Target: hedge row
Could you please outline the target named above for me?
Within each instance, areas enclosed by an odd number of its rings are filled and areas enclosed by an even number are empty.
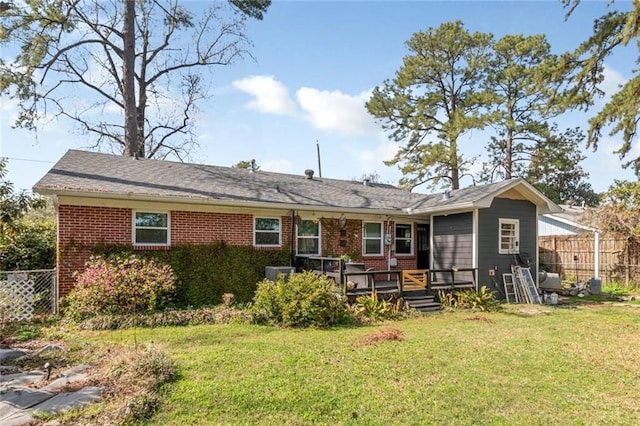
[[[277,250],[257,250],[253,247],[229,245],[221,242],[195,246],[183,245],[173,246],[168,251],[135,251],[136,256],[154,259],[172,266],[176,279],[176,296],[175,303],[177,307],[191,307],[196,308],[220,304],[224,293],[233,293],[237,302],[243,303],[251,301],[256,290],[257,283],[265,278],[265,266],[281,266],[289,264],[289,248]],[[130,246],[119,245],[97,247],[92,254],[107,256],[114,254],[126,255],[134,253]]]

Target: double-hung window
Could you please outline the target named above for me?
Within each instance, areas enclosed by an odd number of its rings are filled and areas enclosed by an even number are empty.
[[[254,246],[259,247],[275,247],[281,245],[281,222],[279,218],[254,217]]]
[[[413,233],[411,224],[395,224],[395,253],[398,255],[409,255],[413,254]]]
[[[170,245],[170,218],[169,213],[163,212],[149,212],[135,211],[133,220],[134,233],[134,244],[143,245]]]
[[[297,227],[297,254],[303,256],[320,255],[320,224],[318,221],[306,220],[302,220]]]
[[[383,240],[382,223],[378,222],[365,222],[363,225],[363,255],[380,255],[384,252],[382,250],[383,244]]]
[[[519,220],[515,219],[509,219],[499,218],[499,254],[515,254],[519,253]]]

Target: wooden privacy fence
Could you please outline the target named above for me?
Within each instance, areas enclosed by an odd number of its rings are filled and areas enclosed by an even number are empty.
[[[544,236],[539,237],[539,249],[541,266],[545,266],[549,272],[559,273],[565,280],[586,281],[595,275],[595,238],[593,234],[583,234],[581,235]],[[629,247],[624,238],[612,236],[599,236],[599,263],[600,277],[605,284],[614,282],[627,285],[640,283],[640,247]]]

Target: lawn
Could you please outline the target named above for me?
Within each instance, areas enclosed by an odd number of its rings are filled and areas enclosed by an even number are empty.
[[[165,389],[165,401],[151,423],[159,425],[255,424],[290,425],[317,424],[528,424],[640,424],[640,307],[596,305],[567,308],[514,306],[510,311],[495,313],[460,312],[436,314],[414,319],[362,327],[321,330],[293,330],[250,325],[216,325],[83,333],[81,339],[87,344],[141,343],[151,341],[163,348],[176,363],[179,371],[178,379]],[[380,334],[402,339],[375,341]]]

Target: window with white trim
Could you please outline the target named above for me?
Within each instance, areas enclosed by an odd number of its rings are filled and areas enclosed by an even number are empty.
[[[383,240],[382,223],[378,222],[364,222],[363,225],[363,255],[380,255],[384,252],[382,251],[383,245]]]
[[[409,255],[413,254],[413,226],[410,224],[400,224],[396,223],[395,228],[395,253],[398,255]]]
[[[320,255],[320,224],[318,221],[308,220],[301,220],[297,227],[297,254],[303,256]]]
[[[254,217],[254,246],[258,247],[279,246],[281,245],[281,222],[280,218]]]
[[[151,212],[135,211],[133,219],[133,232],[134,244],[143,245],[169,245],[170,241],[170,220],[169,213],[163,212]]]
[[[499,254],[515,254],[519,253],[519,220],[515,219],[507,219],[499,218]]]

